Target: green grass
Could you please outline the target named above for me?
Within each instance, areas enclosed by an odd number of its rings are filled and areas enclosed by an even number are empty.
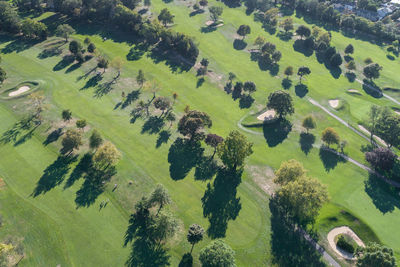
[[[135,201],[152,190],[156,183],[163,183],[168,189],[174,202],[171,208],[183,224],[177,237],[169,242],[172,266],[177,266],[181,256],[191,248],[184,237],[189,224],[196,223],[208,227],[208,220],[204,218],[201,199],[208,183],[194,180],[193,169],[184,180],[174,181],[169,176],[168,151],[171,143],[178,136],[173,125],[171,141],[156,148],[157,135],[141,134],[143,121],[139,120],[133,124],[129,122],[129,113],[134,104],[125,109],[113,109],[121,99],[121,91],[128,93],[138,87],[133,80],[139,69],[143,70],[147,78],[157,83],[161,89],[158,95],[171,96],[174,91],[180,95],[173,110],[180,116],[186,105],[210,114],[214,124],[210,132],[225,136],[232,130],[237,129],[237,122],[251,112],[257,112],[264,107],[269,93],[281,88],[282,72],[286,66],[310,66],[312,73],[305,82],[309,90],[308,95],[327,107],[329,99],[339,98],[346,102],[346,108],[336,112],[354,125],[364,119],[371,104],[389,105],[386,99],[375,99],[365,93],[358,83],[349,83],[345,77],[334,78],[325,67],[316,60],[315,55],[308,57],[293,50],[293,41],[286,42],[265,32],[251,16],[245,16],[243,8],[235,9],[224,8],[223,19],[225,25],[210,33],[202,33],[200,29],[208,19],[208,12],[189,18],[189,9],[181,2],[167,4],[157,1],[152,8],[156,12],[167,6],[175,16],[175,29],[193,35],[199,44],[201,56],[210,59],[209,69],[222,76],[221,80],[208,77],[202,87],[196,88],[197,79],[194,70],[186,72],[174,72],[163,62],[156,63],[146,54],[138,61],[126,61],[118,84],[109,94],[96,98],[94,88],[83,89],[88,79],[77,79],[95,65],[95,58],[72,71],[67,71],[70,66],[56,71],[52,69],[61,61],[61,55],[39,59],[41,51],[59,40],[51,38],[47,41],[20,52],[4,54],[2,64],[10,76],[2,88],[7,88],[28,80],[41,79],[49,108],[45,113],[46,122],[35,131],[32,138],[19,145],[11,143],[0,146],[0,174],[7,184],[7,189],[0,191],[0,197],[11,203],[23,203],[20,209],[1,209],[8,226],[0,229],[1,237],[8,232],[25,237],[24,243],[28,257],[21,264],[27,266],[55,265],[90,266],[121,266],[127,258],[130,248],[122,248],[123,236]],[[244,133],[254,144],[254,152],[247,162],[248,166],[261,169],[266,166],[278,168],[282,161],[294,158],[303,163],[310,175],[318,178],[327,186],[332,199],[323,209],[317,222],[321,235],[336,225],[326,219],[335,216],[338,223],[349,224],[362,239],[378,240],[394,249],[397,257],[400,257],[399,234],[395,230],[400,223],[399,198],[379,190],[371,196],[366,191],[364,183],[368,178],[367,172],[349,163],[340,162],[328,156],[329,163],[323,163],[318,148],[312,148],[307,155],[300,147],[301,120],[311,112],[317,119],[317,129],[311,131],[316,137],[315,144],[320,144],[320,133],[328,126],[334,127],[349,144],[345,151],[354,159],[364,163],[364,156],[360,149],[367,142],[303,98],[297,97],[293,86],[287,91],[293,96],[296,113],[289,118],[293,125],[288,137],[275,146],[268,146],[263,134]],[[113,142],[124,156],[117,167],[118,172],[103,195],[91,207],[76,209],[75,196],[81,185],[81,180],[64,190],[67,173],[60,184],[45,194],[35,197],[30,196],[44,170],[57,159],[60,141],[46,146],[42,144],[51,130],[60,122],[61,109],[71,109],[74,118],[84,118],[107,139]],[[248,168],[237,191],[242,207],[236,220],[229,221],[225,240],[235,249],[238,266],[270,266],[270,214],[267,197],[254,181],[255,173]],[[240,24],[249,24],[253,33],[245,39],[249,48],[256,37],[262,35],[275,44],[283,54],[277,79],[259,68],[257,63],[250,60],[250,53],[233,49],[233,35]],[[229,71],[234,72],[241,81],[252,80],[257,84],[256,101],[250,110],[243,109],[222,89]],[[131,44],[109,38],[104,43],[102,37],[107,32],[95,31],[80,25],[74,37],[82,41],[88,35],[101,52],[111,59],[117,56],[125,59]],[[25,98],[0,102],[0,129],[2,134],[29,111]],[[359,40],[349,39],[333,31],[333,43],[339,48],[344,47],[350,42],[354,43],[356,61],[366,54],[381,55],[381,48]],[[398,68],[398,61],[382,61],[384,65],[383,82]],[[199,250],[211,240],[207,238],[195,247],[194,256],[196,265]],[[355,229],[355,221],[339,212],[345,210],[363,224]],[[100,212],[98,204],[107,197],[112,202]],[[109,69],[101,82],[108,81],[115,75],[115,71]],[[358,89],[363,96],[348,95],[347,89]],[[144,91],[140,98],[145,100],[151,97],[151,92]],[[111,192],[114,182],[119,184],[118,191]],[[10,41],[3,41],[2,47],[9,45]],[[36,245],[48,242],[49,247]],[[300,18],[295,23],[304,23]],[[292,77],[294,86],[297,78]],[[50,247],[55,251],[50,255]]]

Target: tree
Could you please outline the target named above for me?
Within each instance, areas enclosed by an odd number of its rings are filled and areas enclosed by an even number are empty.
[[[332,144],[339,144],[340,138],[338,134],[333,128],[329,127],[325,129],[324,130],[322,133],[322,141],[326,143],[328,147]]]
[[[369,57],[365,59],[364,62],[364,63],[368,65],[369,64],[373,63],[373,60]]]
[[[55,31],[56,36],[60,37],[65,38],[65,42],[69,42],[68,41],[69,36],[75,33],[75,31],[70,25],[66,24],[60,24],[56,29],[56,33]]]
[[[89,37],[86,37],[84,40],[84,44],[88,45],[89,43],[90,45],[91,41]]]
[[[183,135],[189,137],[190,141],[193,141],[204,138],[203,130],[205,126],[209,128],[212,126],[212,122],[208,114],[204,112],[202,112],[195,110],[189,110],[189,111],[185,113],[183,117],[179,120],[178,125],[178,131]]]
[[[78,52],[75,56],[75,60],[80,64],[84,63],[85,59],[85,58],[82,52]]]
[[[368,162],[370,163],[373,168],[378,169],[384,171],[388,171],[392,169],[394,165],[396,158],[396,156],[390,149],[386,148],[378,147],[380,148],[376,148],[372,151],[368,152],[365,153],[365,157]]]
[[[345,54],[350,55],[348,54],[353,54],[354,52],[354,48],[352,44],[348,44],[350,45],[346,46],[345,51],[344,50]]]
[[[316,127],[316,123],[315,119],[312,115],[308,115],[310,116],[307,116],[303,119],[302,126],[306,129],[307,133],[308,133],[310,129],[314,129]]]
[[[249,93],[250,94],[256,91],[256,86],[254,82],[250,81],[246,81],[243,86],[243,90]]]
[[[195,244],[196,244],[202,240],[204,235],[204,228],[201,226],[197,224],[193,224],[189,227],[187,237],[188,242],[192,245],[190,253],[191,254],[193,250]]]
[[[0,84],[1,84],[6,80],[7,76],[6,72],[1,66],[0,69]]]
[[[339,53],[335,53],[330,59],[330,65],[333,67],[337,67],[341,65],[343,61],[342,62],[342,58],[340,54]]]
[[[219,136],[215,134],[207,134],[207,135],[205,139],[205,143],[215,149],[214,150],[212,157],[212,158],[214,157],[217,150],[218,145],[224,141],[223,137]]]
[[[200,0],[199,3],[199,5],[203,8],[207,6],[208,4],[208,0]]]
[[[72,129],[68,129],[70,130],[67,130],[64,137],[62,141],[63,150],[66,152],[73,153],[71,152],[75,149],[78,149],[81,144],[82,146],[82,138],[81,133],[76,130]]]
[[[80,119],[82,120],[77,120],[76,123],[76,127],[82,130],[86,127],[87,123],[85,119]]]
[[[326,186],[322,185],[317,179],[305,177],[301,177],[284,185],[276,191],[276,197],[281,208],[286,211],[291,218],[300,225],[304,226],[314,222],[321,208],[329,199],[328,190],[327,192]]]
[[[87,48],[87,51],[90,53],[94,53],[96,49],[96,47],[94,43],[90,43]]]
[[[79,52],[80,52],[82,48],[80,43],[78,41],[74,40],[69,43],[69,51],[74,55],[75,55]]]
[[[304,76],[311,74],[311,70],[308,67],[302,66],[303,67],[299,67],[297,74],[300,78],[299,81],[300,79],[300,85],[302,82],[303,75]]]
[[[165,112],[166,110],[170,109],[171,105],[171,102],[169,98],[165,97],[156,97],[153,103],[155,108],[161,110],[162,112],[161,117]]]
[[[293,159],[281,163],[280,167],[275,173],[275,175],[274,182],[280,185],[285,185],[290,182],[292,182],[302,177],[306,174],[306,171],[301,163]]]
[[[394,46],[399,54],[400,51],[400,44],[399,40],[396,40],[392,42],[393,48]]]
[[[89,147],[94,150],[98,148],[99,147],[103,144],[103,139],[100,134],[97,130],[93,130],[93,131],[89,139]]]
[[[203,58],[200,62],[200,64],[204,67],[208,67],[209,63],[209,60],[205,58]]]
[[[203,267],[236,267],[235,260],[235,253],[226,243],[220,240],[213,241],[207,246],[200,251],[199,259]]]
[[[354,60],[350,60],[346,65],[346,68],[350,70],[355,70],[356,68],[356,64]]]
[[[147,8],[151,6],[151,0],[144,0],[144,3],[143,3],[146,8],[147,6]]]
[[[228,77],[229,81],[232,82],[236,77],[236,76],[233,72],[229,72]]]
[[[219,6],[211,6],[209,9],[211,19],[215,22],[214,23],[217,21],[222,14],[223,12],[223,8]]]
[[[29,18],[22,20],[21,30],[22,34],[25,38],[32,39],[46,39],[48,34],[48,30],[46,25],[42,22],[38,22]]]
[[[275,63],[279,62],[282,56],[281,52],[279,51],[275,51],[271,56],[272,61]]]
[[[293,24],[293,19],[290,17],[285,19],[280,23],[282,24],[280,24],[282,28],[283,28],[286,33],[294,29]]]
[[[263,45],[264,45],[266,40],[265,39],[263,36],[259,36],[255,39],[254,44],[254,45],[259,47],[258,48],[260,51]]]
[[[301,36],[302,40],[304,37],[308,38],[310,36],[311,32],[311,31],[307,26],[301,25],[297,28],[296,33],[297,35]]]
[[[251,33],[251,29],[250,26],[246,25],[240,25],[237,31],[237,34],[243,37],[242,39],[244,39],[246,35],[250,34]]]
[[[253,144],[247,141],[247,139],[244,135],[237,131],[231,131],[228,136],[217,148],[217,152],[219,157],[225,166],[229,169],[236,172],[238,168],[242,168],[244,164],[246,157],[250,156],[253,152],[252,148]]]
[[[106,141],[98,148],[93,157],[93,160],[95,168],[101,170],[105,170],[112,166],[116,165],[120,159],[121,158],[121,154],[118,150],[111,142],[107,141]]]
[[[63,110],[62,113],[62,118],[64,121],[68,121],[68,122],[70,121],[72,117],[72,113],[71,111],[67,109],[68,110]]]
[[[142,88],[144,83],[146,82],[146,77],[145,79],[144,72],[140,69],[139,68],[138,75],[136,77],[136,81],[140,86],[140,88]]]
[[[289,114],[290,115],[294,113],[294,110],[292,98],[289,93],[286,92],[281,90],[279,90],[270,94],[268,98],[267,108],[272,109],[274,109],[277,114],[278,114],[279,118],[282,118]]]
[[[294,73],[293,67],[292,66],[288,66],[284,71],[284,75],[288,76],[287,77],[288,80],[290,75],[291,77]]]
[[[378,121],[377,122],[375,130],[376,135],[380,137],[387,143],[389,147],[396,146],[394,147],[399,147],[400,145],[400,117],[396,114],[393,113],[388,107],[384,107],[380,112]]]
[[[103,68],[103,74],[108,67],[109,63],[109,61],[107,59],[101,56],[98,59],[97,67],[102,68]]]
[[[357,267],[369,267],[373,266],[390,267],[395,267],[397,266],[396,262],[396,258],[394,256],[393,250],[387,247],[380,245],[376,243],[369,243],[364,247],[357,247],[355,254],[357,258]]]
[[[124,62],[120,57],[116,57],[111,61],[110,66],[118,71],[116,72],[118,73],[116,78],[118,78],[120,76],[121,72]]]
[[[163,185],[159,184],[158,183],[150,196],[149,201],[150,206],[153,206],[158,205],[159,207],[157,212],[157,216],[158,215],[162,208],[166,205],[170,204],[172,201],[167,190]]]
[[[382,68],[379,64],[375,63],[372,63],[364,67],[363,72],[364,76],[372,81],[374,79],[375,79],[379,78],[380,74],[380,72],[382,69]]]
[[[162,9],[158,17],[158,20],[165,26],[166,26],[173,23],[174,15],[173,16],[167,8],[163,8],[165,9]]]

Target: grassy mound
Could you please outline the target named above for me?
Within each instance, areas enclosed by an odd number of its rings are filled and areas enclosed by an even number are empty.
[[[21,83],[20,83],[13,87],[8,89],[6,89],[0,93],[0,99],[8,100],[26,96],[37,90],[40,86],[40,83],[37,81],[26,81]],[[15,91],[24,86],[28,86],[29,88],[29,90],[20,94],[13,96],[9,96],[10,93],[14,91]]]

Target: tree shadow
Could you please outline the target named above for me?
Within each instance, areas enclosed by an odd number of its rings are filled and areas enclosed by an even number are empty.
[[[369,175],[369,179],[365,181],[365,190],[371,199],[377,209],[384,214],[390,212],[394,212],[395,208],[400,209],[400,203],[399,190],[391,186],[383,180],[371,173]]]
[[[340,67],[336,67],[330,66],[328,68],[333,78],[338,79],[339,79],[342,73],[342,71]]]
[[[320,149],[319,152],[319,156],[323,164],[326,171],[328,172],[336,167],[339,162],[344,163],[347,161],[344,158],[337,154],[329,148],[323,145]]]
[[[202,86],[205,81],[205,79],[206,78],[202,77],[198,79],[196,83],[196,88],[198,88]]]
[[[85,153],[81,158],[78,164],[77,164],[72,172],[64,185],[64,189],[71,187],[75,182],[81,178],[83,174],[88,172],[88,171],[92,166],[92,154],[88,153]]]
[[[293,267],[301,266],[316,267],[320,267],[327,266],[322,262],[321,253],[317,250],[303,237],[301,232],[297,229],[295,230],[293,222],[289,221],[284,211],[280,207],[275,198],[272,198],[269,203],[271,214],[271,253],[273,257],[272,262],[278,266]]]
[[[208,218],[210,224],[207,230],[208,236],[213,239],[225,237],[228,225],[228,221],[236,219],[241,209],[240,197],[236,197],[237,191],[237,187],[241,182],[242,171],[236,172],[221,168],[218,172],[212,186],[208,182],[207,188],[202,198],[203,214],[204,217]]]
[[[288,78],[284,78],[282,81],[282,83],[281,83],[283,88],[287,90],[290,89],[291,85],[292,87],[292,80]]]
[[[159,135],[156,142],[156,148],[159,148],[162,144],[166,143],[165,144],[169,141],[171,134],[172,133],[168,130],[162,130],[159,134]]]
[[[116,173],[116,167],[112,166],[104,170],[100,170],[90,166],[85,176],[85,180],[82,185],[80,189],[76,192],[76,196],[75,201],[77,209],[81,207],[88,207],[93,204],[99,195],[103,193],[107,181],[109,181]]]
[[[182,257],[180,262],[179,263],[178,267],[193,267],[193,258],[191,254],[189,253],[185,253]]]
[[[201,14],[205,12],[203,9],[200,9],[192,11],[189,15],[190,17],[197,16],[195,15]]]
[[[51,143],[55,142],[56,141],[61,137],[63,133],[62,132],[62,128],[58,128],[58,129],[53,130],[47,137],[45,141],[42,143],[46,146]]]
[[[201,32],[204,33],[208,33],[216,31],[218,28],[218,27],[211,25],[207,26],[205,26],[201,27]]]
[[[70,169],[70,165],[77,160],[77,156],[68,156],[60,155],[55,161],[44,170],[42,175],[37,183],[35,188],[31,195],[35,197],[39,196],[40,194],[44,194],[60,184],[64,179]]]
[[[239,103],[239,107],[242,109],[246,109],[251,107],[255,100],[254,99],[251,95],[242,95],[240,98]]]
[[[293,47],[295,51],[303,54],[304,56],[309,57],[313,55],[314,51],[313,49],[305,47],[305,41],[300,39],[298,39],[294,42]]]
[[[362,87],[365,92],[366,93],[371,96],[375,98],[380,98],[384,95],[383,94],[379,86],[378,86],[372,81],[370,81],[366,79],[364,79],[363,82]]]
[[[30,116],[25,118],[24,118],[14,124],[11,128],[4,132],[0,138],[0,143],[5,144],[13,142],[15,147],[23,143],[29,139],[33,136],[33,133],[40,124],[39,123],[34,121],[34,116]],[[21,135],[22,135],[18,140],[17,138]]]
[[[78,62],[74,64],[69,67],[65,72],[65,73],[69,73],[74,71],[78,69],[82,66],[82,65],[83,64]]]
[[[125,109],[128,106],[133,102],[137,100],[139,97],[141,93],[141,91],[139,90],[134,90],[127,94],[125,101],[121,104],[121,109]]]
[[[184,57],[168,47],[164,48],[161,46],[155,46],[157,47],[153,48],[148,56],[152,59],[155,64],[157,64],[163,61],[164,61],[167,66],[169,67],[172,72],[179,72],[179,73],[188,71],[194,66],[196,59],[197,58],[192,58]]]
[[[300,139],[299,141],[301,149],[306,155],[309,153],[312,148],[316,138],[315,137],[313,134],[309,133],[302,132],[300,135]]]
[[[206,157],[201,157],[197,163],[195,170],[194,177],[197,180],[201,180],[203,181],[210,180],[214,177],[217,172],[219,168],[217,161],[210,156]]]
[[[28,40],[20,38],[19,39],[15,39],[15,40],[7,44],[1,51],[1,53],[5,54],[9,54],[14,52],[19,53],[30,48],[41,41],[39,40]]]
[[[75,57],[72,55],[66,55],[61,59],[61,61],[59,62],[53,67],[53,71],[59,71],[65,68],[71,64],[75,61]]]
[[[136,61],[142,58],[144,54],[147,49],[145,46],[141,45],[134,45],[130,50],[126,57],[128,61]]]
[[[145,122],[143,126],[142,127],[141,134],[147,133],[150,134],[155,134],[159,133],[162,129],[164,127],[165,123],[163,119],[157,116],[150,116]]]
[[[238,50],[242,50],[246,48],[247,46],[247,44],[244,40],[240,39],[235,39],[233,43],[233,45],[234,49]]]
[[[170,165],[169,169],[171,178],[174,180],[180,180],[186,177],[187,173],[197,164],[202,157],[204,150],[201,146],[201,143],[198,141],[192,141],[185,139],[181,138],[177,138],[171,146],[169,150],[168,157],[168,161]]]
[[[45,59],[51,57],[58,56],[62,54],[62,49],[61,49],[58,47],[50,47],[52,48],[47,48],[40,52],[37,57],[40,59]]]
[[[136,267],[140,266],[157,267],[170,266],[169,260],[170,256],[167,254],[167,250],[163,247],[151,241],[147,238],[143,237],[144,238],[138,238],[133,242],[131,251],[129,257],[125,264],[129,267]]]
[[[78,81],[82,79],[86,79],[92,72],[96,71],[97,67],[96,65],[95,67],[94,67],[85,73],[85,74],[78,77],[77,80]],[[101,75],[100,76],[101,78]]]
[[[94,97],[99,98],[100,98],[105,95],[112,91],[114,89],[113,86],[115,84],[116,78],[113,78],[111,81],[105,82],[101,84],[98,84],[95,89],[94,93]]]
[[[356,78],[356,74],[353,72],[346,72],[346,75],[345,73],[347,80],[348,78],[348,81],[352,83],[354,82]]]
[[[295,92],[298,97],[303,98],[308,93],[308,89],[307,85],[303,84],[297,84],[295,87]]]
[[[267,143],[269,147],[274,147],[281,143],[285,140],[292,129],[292,125],[289,120],[282,118],[284,119],[279,119],[274,121],[270,123],[264,123],[263,126],[263,133]]]

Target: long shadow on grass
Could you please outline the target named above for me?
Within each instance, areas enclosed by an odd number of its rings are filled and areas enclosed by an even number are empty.
[[[14,146],[17,146],[25,142],[32,137],[34,132],[39,125],[39,123],[34,121],[34,116],[30,116],[25,118],[24,118],[14,124],[11,128],[4,132],[0,138],[0,143],[5,144],[10,143],[14,143]]]
[[[53,71],[59,71],[65,68],[70,65],[75,61],[75,57],[72,55],[67,55],[63,57],[61,61],[56,64],[53,68]]]
[[[20,38],[15,40],[6,45],[1,51],[2,53],[7,54],[12,53],[14,52],[19,53],[30,48],[41,41],[39,40],[27,40]]]
[[[338,155],[325,146],[324,145],[320,148],[319,152],[319,156],[323,164],[326,171],[329,172],[329,171],[334,169],[338,164],[340,162],[342,162],[343,163],[347,161],[342,157]]]
[[[143,266],[161,267],[166,266],[170,266],[169,260],[170,256],[167,254],[167,250],[163,247],[151,241],[147,238],[138,238],[133,242],[131,252],[127,261],[126,262],[126,266],[132,267]]]
[[[365,190],[366,192],[372,200],[374,204],[377,209],[384,214],[388,212],[394,212],[395,208],[400,209],[400,204],[399,189],[394,188],[378,177],[370,173],[369,175],[369,179],[365,181]]]
[[[301,233],[293,228],[293,223],[287,220],[287,217],[284,212],[280,210],[279,206],[276,200],[272,198],[269,203],[271,214],[271,250],[273,258],[273,262],[278,266],[293,267],[303,266],[314,267],[321,267],[325,266],[321,258],[321,254],[307,241],[303,237]]]
[[[312,148],[314,143],[315,143],[315,137],[314,135],[310,133],[306,133],[302,132],[300,135],[300,139],[299,141],[301,149],[306,155],[309,153]]]
[[[264,137],[266,140],[269,147],[274,147],[281,143],[285,140],[292,129],[292,124],[286,119],[279,119],[275,121],[270,123],[264,123],[263,125],[263,129]]]
[[[128,93],[124,102],[122,102],[121,107],[121,109],[125,109],[127,107],[132,103],[138,99],[141,93],[141,91],[139,90],[134,90],[129,93]]]
[[[68,156],[60,155],[56,160],[43,171],[43,174],[39,180],[34,190],[31,195],[35,197],[41,194],[44,194],[60,184],[61,184],[70,169],[70,165],[77,160],[77,156]]]
[[[80,179],[83,175],[84,174],[88,172],[92,165],[92,154],[88,153],[85,153],[81,158],[78,164],[77,164],[72,172],[64,185],[64,189],[71,187],[76,181]]]
[[[174,180],[180,180],[186,177],[187,173],[194,167],[196,166],[199,161],[202,157],[204,149],[201,147],[201,143],[198,141],[192,141],[185,139],[181,138],[177,138],[171,146],[169,150],[168,157],[168,162],[171,164],[169,169],[171,178]]]
[[[46,146],[51,143],[55,142],[56,141],[62,136],[63,132],[62,133],[62,128],[58,128],[58,129],[53,130],[47,137],[45,141],[42,143]]]
[[[212,186],[208,182],[207,188],[202,198],[203,214],[204,217],[208,218],[210,224],[207,230],[208,236],[213,239],[225,237],[228,225],[228,221],[236,219],[241,209],[240,199],[237,195],[237,187],[241,182],[242,171],[236,172],[222,168],[220,168],[214,181]]]

